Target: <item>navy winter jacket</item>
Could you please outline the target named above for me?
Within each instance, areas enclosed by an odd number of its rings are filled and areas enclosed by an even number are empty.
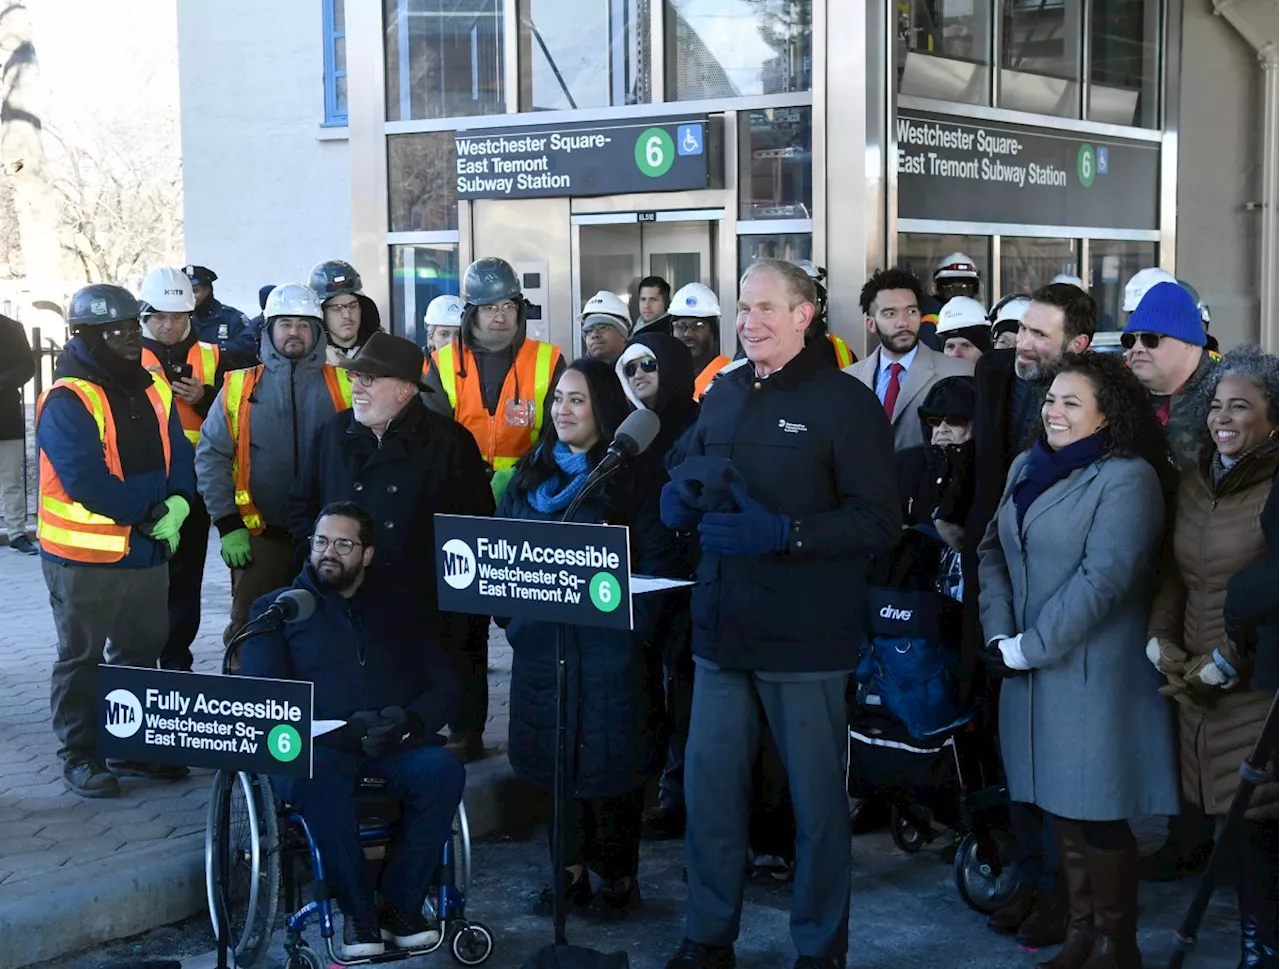
[[[308,681],[314,684],[314,719],[349,719],[353,713],[398,706],[416,715],[425,730],[412,741],[419,745],[444,743],[439,732],[456,712],[460,692],[448,662],[438,645],[434,622],[426,622],[412,597],[385,583],[372,568],[351,600],[319,589],[313,568],[308,563],[291,587],[310,591],[316,598],[316,610],[308,620],[285,624],[279,629],[250,638],[242,647],[240,672],[247,676]],[[277,590],[254,601],[252,618],[261,615],[283,590]],[[322,736],[320,743],[339,744],[339,734]]]
[[[121,524],[136,526],[154,522],[153,509],[171,495],[179,495],[192,502],[196,493],[192,446],[183,432],[177,406],[171,408],[167,430],[171,461],[166,475],[156,416],[144,389],[129,390],[119,385],[92,356],[82,340],[73,338],[66,344],[55,377],[78,377],[104,388],[115,424],[124,480],[109,473],[95,419],[76,393],[64,387],[49,390],[36,428],[37,446],[48,458],[68,494],[91,511]],[[167,561],[162,545],[135,528],[130,538],[128,554],[119,562],[95,567],[140,568],[162,565]],[[57,563],[65,560],[44,550],[42,556]]]

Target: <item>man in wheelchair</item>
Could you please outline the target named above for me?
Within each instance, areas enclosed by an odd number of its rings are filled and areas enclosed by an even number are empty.
[[[406,949],[435,942],[422,910],[427,886],[450,830],[464,787],[465,770],[439,733],[455,712],[460,692],[434,636],[437,624],[420,615],[420,599],[381,580],[368,568],[374,557],[372,518],[357,504],[341,501],[322,508],[309,540],[310,558],[292,587],[312,592],[317,602],[313,616],[248,639],[243,648],[241,671],[244,675],[309,681],[314,684],[314,718],[345,721],[344,727],[316,739],[311,779],[272,777],[278,795],[303,815],[325,866],[327,887],[344,912],[344,951],[347,959],[384,953],[385,941]],[[382,906],[375,905],[375,893],[359,841],[355,794],[359,777],[385,776],[388,791],[404,801],[404,813],[392,858],[380,882]],[[256,619],[274,600],[280,589],[255,601],[251,615]]]

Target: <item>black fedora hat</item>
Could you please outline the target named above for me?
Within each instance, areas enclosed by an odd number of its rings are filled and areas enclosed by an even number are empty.
[[[411,383],[426,392],[432,390],[423,381],[425,357],[421,349],[408,339],[378,331],[373,334],[355,356],[341,362],[341,366],[353,374],[399,379]]]

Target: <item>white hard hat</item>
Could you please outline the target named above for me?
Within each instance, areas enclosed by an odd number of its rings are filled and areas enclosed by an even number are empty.
[[[798,261],[795,265],[804,272],[816,283],[820,283],[825,279],[826,275],[825,269],[816,265],[812,260],[807,259]]]
[[[1140,270],[1131,277],[1125,286],[1122,310],[1127,313],[1131,313],[1135,311],[1143,298],[1149,290],[1158,284],[1167,282],[1176,284],[1177,280],[1171,274],[1157,267],[1150,267]]]
[[[148,273],[142,283],[139,299],[150,311],[161,312],[192,312],[196,305],[191,283],[184,270],[161,265]]]
[[[1086,290],[1083,281],[1080,277],[1066,273],[1061,273],[1054,276],[1049,282],[1050,285],[1055,284],[1067,284],[1072,285],[1082,290]]]
[[[939,336],[944,336],[946,333],[971,327],[988,327],[987,310],[980,301],[963,295],[950,298],[938,313],[936,331]]]
[[[677,317],[708,318],[720,316],[721,310],[717,297],[711,289],[699,282],[691,282],[678,289],[673,296],[669,308],[670,316]]]
[[[997,306],[994,314],[993,325],[1005,321],[1020,321],[1032,301],[1029,297],[1019,296],[1008,300]]]
[[[618,317],[624,321],[630,322],[630,315],[627,305],[614,293],[602,290],[598,292],[585,303],[580,316],[580,320],[585,320],[589,315],[602,314]]]
[[[932,277],[936,280],[954,278],[963,278],[977,280],[981,277],[975,263],[968,255],[958,251],[941,258]]]
[[[264,308],[264,319],[269,321],[277,317],[305,317],[323,321],[323,311],[320,299],[311,287],[296,283],[290,283],[275,287],[268,296]]]
[[[423,323],[428,327],[442,326],[456,328],[460,328],[465,303],[458,296],[445,294],[436,297],[428,304]]]

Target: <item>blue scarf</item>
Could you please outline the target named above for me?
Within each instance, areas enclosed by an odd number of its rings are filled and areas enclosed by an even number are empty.
[[[1086,467],[1101,458],[1111,444],[1109,431],[1105,428],[1056,451],[1049,447],[1043,432],[1029,453],[1029,458],[1024,469],[1024,477],[1015,485],[1012,496],[1016,508],[1018,524],[1021,528],[1027,509],[1051,487],[1075,471]]]
[[[587,453],[573,453],[567,445],[557,440],[553,450],[553,457],[561,473],[547,478],[535,489],[528,493],[528,501],[533,509],[544,514],[556,513],[565,510],[583,488],[588,476]],[[569,479],[558,492],[556,487],[564,482],[565,476]]]

